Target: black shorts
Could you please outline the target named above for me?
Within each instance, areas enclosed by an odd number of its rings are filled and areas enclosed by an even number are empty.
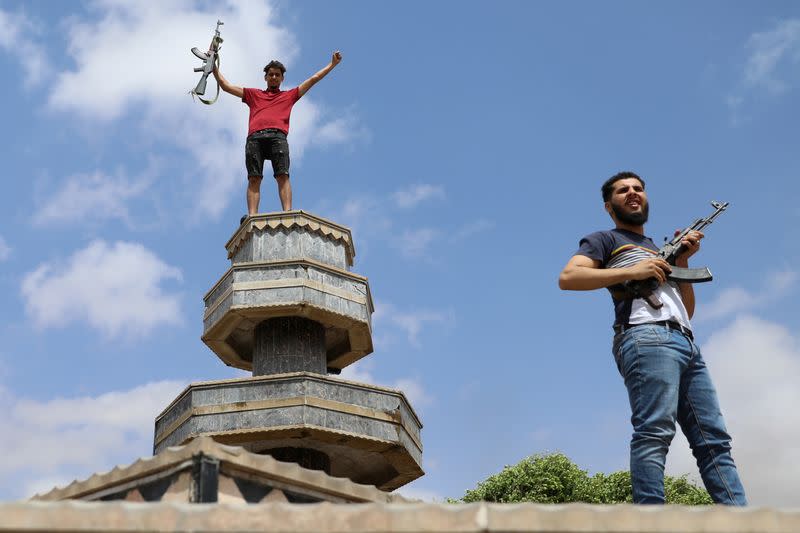
[[[276,129],[268,129],[255,132],[247,137],[245,149],[245,161],[248,176],[263,176],[263,166],[266,159],[271,161],[274,176],[289,174],[290,159],[289,154],[289,148],[285,133]]]

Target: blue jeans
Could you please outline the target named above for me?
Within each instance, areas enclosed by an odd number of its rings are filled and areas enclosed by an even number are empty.
[[[646,324],[631,328],[615,336],[613,350],[617,366],[625,382],[631,407],[633,432],[630,449],[630,465],[634,503],[664,503],[664,467],[668,448],[675,434],[675,421],[679,423],[690,445],[706,488],[715,502],[733,505],[747,505],[744,490],[731,454],[731,439],[727,432],[710,375],[698,348],[690,339],[678,331],[663,326]]]

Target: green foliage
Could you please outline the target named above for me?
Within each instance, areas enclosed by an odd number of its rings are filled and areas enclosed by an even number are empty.
[[[631,477],[629,471],[620,471],[609,474],[599,473],[589,476],[587,471],[581,469],[562,453],[532,455],[513,466],[507,466],[499,473],[489,477],[475,488],[467,491],[461,500],[447,500],[453,503],[482,501],[506,503],[526,502],[549,503],[581,502],[603,504],[632,503]],[[665,495],[668,504],[696,505],[711,504],[712,500],[705,490],[692,484],[685,475],[677,478],[665,476]]]
[[[665,496],[668,503],[687,505],[706,505],[713,504],[713,501],[706,490],[693,484],[687,479],[687,474],[676,478],[665,475]]]
[[[581,498],[575,501],[590,503],[608,504],[617,503],[632,503],[632,490],[630,474],[628,471],[620,471],[609,474],[598,473],[591,477],[587,478],[586,489]]]
[[[486,501],[507,503],[529,501],[545,503],[555,503],[576,500],[577,495],[582,493],[582,487],[587,477],[587,473],[579,468],[565,455],[558,453],[549,455],[536,455],[525,459],[513,467],[507,466],[498,474],[490,477],[473,490],[468,490],[462,500],[465,502]]]

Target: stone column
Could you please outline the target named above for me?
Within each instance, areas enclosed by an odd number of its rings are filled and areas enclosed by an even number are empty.
[[[303,371],[323,374],[327,374],[325,336],[324,327],[319,323],[303,317],[279,317],[263,321],[257,325],[254,332],[253,363],[253,376],[267,375]]]

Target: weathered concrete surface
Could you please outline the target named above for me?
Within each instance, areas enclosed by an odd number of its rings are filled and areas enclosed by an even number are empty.
[[[157,418],[155,426],[154,452],[158,453],[170,446],[181,445],[200,435],[211,436],[219,442],[246,447],[250,451],[264,453],[276,448],[307,448],[321,452],[330,458],[330,475],[346,477],[358,483],[374,485],[383,490],[393,490],[423,475],[422,463],[421,423],[402,392],[307,372],[293,373],[190,384]]]
[[[535,532],[566,533],[586,532],[619,533],[658,533],[675,532],[698,533],[797,533],[800,529],[800,511],[755,508],[735,509],[720,507],[691,508],[675,506],[593,506],[578,504],[548,506],[535,504],[480,504],[460,505],[438,504],[360,504],[346,505],[326,503],[302,505],[284,503],[199,505],[166,503],[28,502],[0,504],[0,531],[142,531],[346,533],[416,532],[421,533]]]
[[[367,278],[302,257],[291,259],[235,264],[205,296],[204,329],[202,339],[226,364],[245,370],[252,370],[252,359],[255,341],[254,330],[261,321],[279,317],[303,317],[322,324],[325,332],[326,367],[340,370],[372,352],[371,316],[374,308]]]
[[[199,437],[186,446],[171,447],[155,456],[141,459],[128,466],[119,466],[110,471],[93,475],[86,480],[76,481],[65,487],[54,489],[45,494],[34,496],[33,500],[54,501],[62,500],[147,501],[197,502],[207,501],[264,503],[269,501],[308,502],[328,501],[338,503],[380,502],[387,503],[408,501],[398,495],[391,494],[367,485],[358,484],[341,477],[332,477],[320,471],[303,468],[296,464],[276,460],[269,456],[252,453],[240,447],[223,445],[207,437]],[[216,481],[211,479],[214,490],[211,494],[201,494],[197,468],[199,461],[214,466]]]
[[[353,265],[355,250],[350,230],[333,222],[300,210],[260,214],[249,216],[233,235],[226,245],[228,256],[234,264],[246,262],[293,259],[305,257],[343,269]]]

